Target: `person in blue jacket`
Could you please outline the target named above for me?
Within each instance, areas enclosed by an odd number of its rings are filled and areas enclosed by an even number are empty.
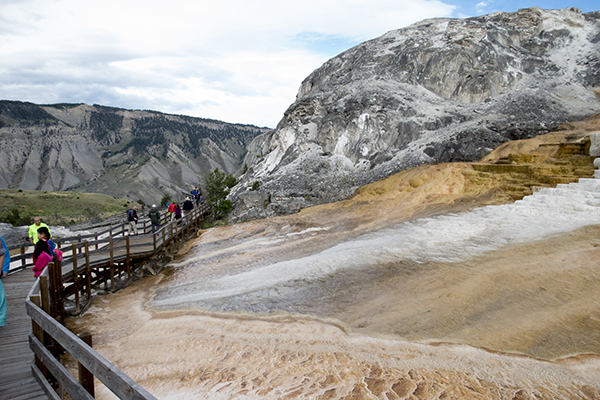
[[[0,274],[0,327],[4,326],[6,322],[7,307],[6,304],[6,298],[2,282],[2,279],[6,277],[8,274],[10,266],[10,254],[7,246],[5,242],[1,236],[0,237],[1,244],[0,249],[0,265],[2,266]]]

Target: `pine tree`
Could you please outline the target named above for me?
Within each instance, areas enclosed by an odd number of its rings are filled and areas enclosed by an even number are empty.
[[[215,219],[222,219],[233,209],[233,202],[227,199],[228,194],[230,193],[230,189],[237,184],[237,179],[232,175],[226,175],[225,172],[221,171],[217,168],[214,169],[205,180],[207,194],[209,203],[212,207],[213,217]]]

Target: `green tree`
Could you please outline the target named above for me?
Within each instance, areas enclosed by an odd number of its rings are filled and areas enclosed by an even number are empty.
[[[171,196],[167,194],[165,194],[162,198],[160,203],[161,204],[159,205],[163,207],[167,205],[167,203],[170,203],[172,199],[171,200]]]
[[[226,175],[225,172],[221,171],[217,168],[214,169],[205,180],[206,186],[206,192],[209,202],[212,207],[213,219],[219,219],[223,218],[232,210],[233,206],[232,200],[226,200],[231,188],[237,184],[237,179],[232,175]]]
[[[236,185],[237,185],[238,181],[237,180],[233,175],[230,174],[225,177],[224,182],[225,184],[229,189]]]

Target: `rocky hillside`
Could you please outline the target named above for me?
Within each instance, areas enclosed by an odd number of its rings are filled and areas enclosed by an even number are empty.
[[[303,81],[295,102],[289,108],[275,130],[257,137],[250,146],[245,162],[250,168],[233,194],[237,202],[233,219],[242,220],[291,213],[308,206],[347,198],[360,186],[421,164],[454,161],[476,161],[506,141],[533,137],[555,130],[560,122],[578,120],[599,112],[598,91],[600,84],[600,12],[582,14],[578,9],[548,10],[533,8],[511,13],[498,13],[467,19],[430,19],[387,34],[357,46],[328,61]]]
[[[219,121],[145,111],[135,111],[96,105],[74,104],[37,105],[30,103],[0,100],[0,188],[52,191],[61,190],[103,193],[134,200],[141,199],[147,203],[158,202],[166,193],[177,199],[192,186],[200,185],[211,170],[218,168],[228,173],[239,171],[248,145],[254,137],[269,130],[248,125],[230,124]]]

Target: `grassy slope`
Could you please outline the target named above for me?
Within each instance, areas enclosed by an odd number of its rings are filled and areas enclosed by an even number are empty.
[[[103,194],[93,193],[56,192],[22,191],[14,189],[0,189],[0,216],[4,217],[14,209],[18,210],[20,216],[40,216],[44,222],[55,224],[68,224],[72,221],[78,222],[88,220],[95,217],[102,218],[122,214],[130,207],[137,204],[124,199]]]

